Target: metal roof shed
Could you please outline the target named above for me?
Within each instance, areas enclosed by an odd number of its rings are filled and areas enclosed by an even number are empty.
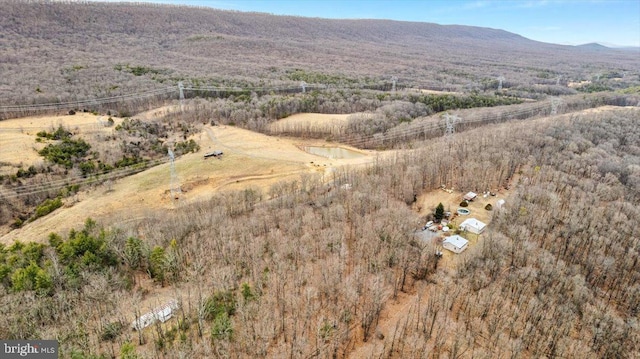
[[[460,224],[460,229],[465,230],[469,232],[477,234],[481,234],[484,230],[486,226],[486,224],[474,218],[468,218]]]
[[[448,250],[449,250],[455,253],[460,253],[465,250],[468,246],[468,241],[464,238],[458,235],[454,235],[452,236],[446,237],[444,241],[443,242],[443,247]]]
[[[473,201],[477,196],[477,194],[473,192],[469,192],[465,195],[464,195],[463,199],[467,201]]]

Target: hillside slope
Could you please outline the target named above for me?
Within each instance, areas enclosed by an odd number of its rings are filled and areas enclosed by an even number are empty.
[[[477,27],[383,20],[333,20],[214,10],[209,8],[112,3],[27,3],[2,1],[3,15],[0,19],[0,67],[4,75],[0,81],[0,97],[7,103],[23,103],[26,95],[36,102],[114,95],[171,85],[182,79],[198,83],[273,83],[298,81],[290,72],[299,68],[314,75],[305,79],[319,82],[354,81],[386,81],[395,74],[405,86],[425,86],[433,88],[453,88],[495,79],[499,74],[506,77],[505,86],[537,83],[551,75],[577,80],[590,78],[598,72],[621,71],[637,76],[636,53],[612,49],[605,51],[541,43],[501,30]]]

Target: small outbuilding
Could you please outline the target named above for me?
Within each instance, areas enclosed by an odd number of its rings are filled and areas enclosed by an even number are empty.
[[[468,240],[458,235],[455,235],[444,238],[446,239],[443,242],[443,248],[451,251],[455,253],[460,253],[464,251],[468,246]]]
[[[473,192],[469,192],[465,195],[464,195],[463,199],[467,201],[473,201],[477,196],[477,194]]]
[[[465,230],[469,232],[477,234],[481,234],[485,229],[486,228],[486,224],[474,218],[468,218],[459,225],[460,229]]]
[[[223,152],[218,150],[210,152],[209,152],[203,155],[205,159],[211,157],[219,157],[223,155]]]
[[[496,202],[496,209],[501,209],[505,204],[505,200],[503,199],[501,199]]]
[[[172,318],[174,313],[176,312],[179,307],[177,300],[172,300],[165,305],[161,307],[153,309],[152,311],[145,314],[139,317],[131,323],[131,327],[135,330],[140,331],[147,327],[153,325],[157,320],[163,323]]]

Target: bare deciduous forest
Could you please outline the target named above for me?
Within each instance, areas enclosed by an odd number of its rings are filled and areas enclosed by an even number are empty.
[[[391,87],[390,78],[397,75],[400,87],[455,91],[498,89],[497,76],[505,76],[503,87],[517,94],[568,94],[576,91],[566,86],[569,82],[598,80],[600,87],[617,89],[638,83],[637,51],[630,50],[595,51],[587,47],[562,46],[536,42],[501,30],[463,26],[376,20],[331,20],[212,10],[205,8],[131,4],[41,2],[6,1],[2,2],[0,62],[0,96],[5,104],[41,103],[109,97],[174,86],[180,80],[196,85],[241,86],[278,86],[305,81],[310,84],[336,85],[341,87],[371,85]]]
[[[595,51],[585,48],[538,43],[500,30],[376,20],[327,20],[220,11],[204,8],[127,4],[2,1],[3,15],[0,19],[0,96],[5,106],[76,101],[139,93],[177,85],[178,80],[195,87],[178,106],[175,92],[71,109],[109,116],[113,132],[93,136],[61,126],[33,135],[44,162],[39,166],[10,168],[1,178],[0,226],[19,228],[63,207],[63,200],[88,187],[106,187],[104,175],[113,180],[149,169],[165,158],[169,147],[179,156],[201,150],[193,136],[211,124],[235,126],[273,136],[322,139],[389,154],[365,165],[335,168],[328,179],[316,173],[303,173],[297,180],[276,182],[266,190],[250,186],[238,191],[213,191],[207,201],[180,203],[170,210],[154,210],[124,223],[94,217],[66,234],[53,229],[47,239],[25,238],[0,245],[0,339],[58,339],[62,358],[358,358],[634,358],[640,356],[640,231],[640,120],[637,53],[621,50]],[[462,254],[439,258],[440,242],[415,236],[428,218],[418,214],[418,195],[429,195],[444,188],[480,192],[510,189],[506,206],[491,211],[489,228]],[[351,114],[343,124],[330,129],[306,125],[272,128],[274,121],[301,112]],[[172,297],[180,304],[172,319],[138,332],[129,324],[151,307],[163,306]],[[444,111],[462,117],[455,134],[445,137]],[[255,90],[300,84],[320,85],[306,92]],[[139,113],[163,105],[181,107],[149,119]],[[30,110],[4,107],[3,119],[28,115]],[[403,86],[391,92],[389,76],[396,75]],[[505,76],[504,89],[498,90],[496,76]],[[420,89],[447,90],[455,93],[426,93]],[[568,87],[569,82],[589,81],[582,87]],[[207,90],[207,86],[225,87],[224,91]]]

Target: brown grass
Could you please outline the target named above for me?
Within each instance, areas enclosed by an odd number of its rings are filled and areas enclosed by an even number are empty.
[[[41,131],[54,132],[60,125],[90,141],[94,135],[112,133],[113,127],[123,120],[112,116],[115,125],[107,128],[99,121],[106,122],[109,116],[99,116],[81,112],[73,115],[38,116],[0,121],[0,175],[14,174],[19,167],[27,167],[43,163],[43,159],[38,153],[46,144],[36,142],[36,134]]]
[[[341,166],[356,166],[370,163],[375,157],[373,151],[362,152],[366,155],[356,159],[329,159],[304,152],[301,148],[307,145],[330,145],[322,140],[305,141],[294,139],[272,137],[229,126],[206,126],[203,132],[191,137],[201,145],[201,152],[184,155],[177,159],[175,165],[183,193],[178,200],[172,200],[170,194],[170,164],[166,163],[126,178],[115,181],[110,187],[100,186],[82,192],[77,196],[65,199],[65,207],[0,237],[1,243],[10,243],[17,239],[42,242],[51,231],[64,233],[72,228],[81,226],[86,218],[90,217],[107,223],[140,219],[146,217],[150,211],[177,209],[181,204],[205,200],[218,191],[241,189],[249,186],[258,187],[266,194],[275,182],[299,180],[302,173],[317,173],[329,180],[331,171]],[[47,119],[47,126],[57,125],[56,120],[75,119],[62,124],[66,126],[89,126],[91,118],[96,122],[94,115],[83,115],[76,120],[73,116]],[[33,127],[23,140],[27,143],[34,143],[35,132],[45,126],[36,127],[34,120],[23,118],[23,122],[12,120],[14,126],[27,121]],[[204,159],[202,154],[215,149],[224,151],[224,157]],[[19,160],[16,152],[12,158],[7,151],[6,158],[13,163]],[[36,153],[33,160],[40,160]]]
[[[348,118],[352,114],[329,114],[307,113],[298,113],[269,124],[269,131],[272,133],[293,133],[303,131],[313,133],[328,133],[332,135],[339,135],[343,133],[347,126]]]

